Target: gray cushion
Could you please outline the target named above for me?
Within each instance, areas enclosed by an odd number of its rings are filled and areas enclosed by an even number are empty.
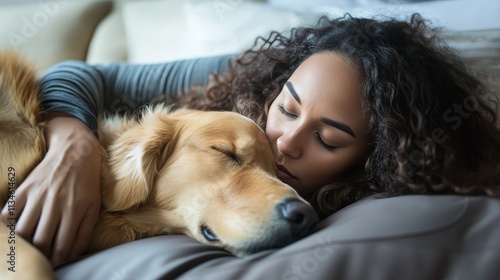
[[[388,198],[369,197],[339,211],[322,222],[314,234],[282,249],[265,251],[245,258],[237,258],[220,249],[201,244],[185,236],[161,236],[124,244],[84,258],[74,263],[56,269],[58,279],[252,279],[444,279],[496,279],[500,273],[498,262],[500,258],[500,200],[482,197],[412,195]]]

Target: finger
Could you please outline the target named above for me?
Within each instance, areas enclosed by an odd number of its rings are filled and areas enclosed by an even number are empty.
[[[23,212],[29,213],[29,215],[22,215],[18,216],[16,224],[16,233],[31,243],[34,234],[41,214],[42,208],[42,203],[36,198],[28,198],[24,207]]]
[[[76,234],[72,249],[71,248],[71,253],[70,257],[72,261],[79,256],[86,252],[90,243],[92,233],[94,229],[98,219],[98,209],[90,210],[88,215],[85,216]]]
[[[57,231],[59,225],[61,221],[62,209],[60,209],[60,206],[51,199],[46,202],[43,207],[42,212],[39,219],[38,225],[34,234],[32,243],[44,254],[47,256],[51,255],[55,235]]]
[[[58,265],[63,263],[69,260],[70,255],[73,243],[75,239],[78,229],[83,218],[81,214],[72,210],[68,210],[69,212],[64,215],[61,219],[55,238],[52,248],[52,251],[50,257],[51,261],[54,265]]]
[[[12,193],[9,193],[9,198],[5,205],[4,206],[1,213],[2,218],[6,223],[8,220],[17,219],[22,213],[26,203],[27,197],[24,192],[20,192],[14,193],[16,192]]]

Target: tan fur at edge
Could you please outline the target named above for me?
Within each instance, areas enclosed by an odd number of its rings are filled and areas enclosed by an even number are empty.
[[[8,187],[10,182],[11,192],[24,180],[28,173],[41,159],[45,151],[45,141],[43,130],[42,114],[39,109],[37,78],[35,69],[27,62],[22,60],[14,53],[0,53],[0,153],[3,157],[0,163],[0,206],[5,205],[9,196]],[[1,221],[0,226],[0,254],[5,257],[0,266],[0,279],[38,279],[42,280],[55,278],[49,261],[35,247],[13,232]],[[7,262],[7,256],[13,249],[15,253],[15,273],[7,269],[12,265]],[[16,180],[9,181],[9,177]],[[18,94],[7,94],[14,92]]]
[[[0,121],[0,153],[3,157],[0,163],[0,186],[4,186],[8,185],[8,178],[15,178],[16,187],[22,182],[29,172],[41,159],[45,152],[45,138],[43,133],[44,123],[41,121],[43,116],[40,110],[38,95],[39,89],[37,83],[38,79],[35,69],[27,62],[19,58],[13,53],[2,53],[0,56]],[[0,205],[4,205],[7,198],[7,189],[3,187],[0,190]],[[8,176],[9,167],[15,168],[15,176]],[[5,94],[9,92],[15,92],[18,94]]]

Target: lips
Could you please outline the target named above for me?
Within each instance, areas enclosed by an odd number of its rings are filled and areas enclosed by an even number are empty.
[[[296,179],[296,177],[291,174],[283,165],[277,164],[278,173],[278,177],[283,178],[291,178]]]

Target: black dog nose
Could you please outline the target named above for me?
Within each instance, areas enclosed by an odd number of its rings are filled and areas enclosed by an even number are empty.
[[[289,199],[281,203],[278,208],[281,218],[287,221],[292,231],[292,235],[296,238],[300,238],[306,236],[311,232],[318,222],[318,217],[316,213],[312,207],[301,201],[297,199]]]

